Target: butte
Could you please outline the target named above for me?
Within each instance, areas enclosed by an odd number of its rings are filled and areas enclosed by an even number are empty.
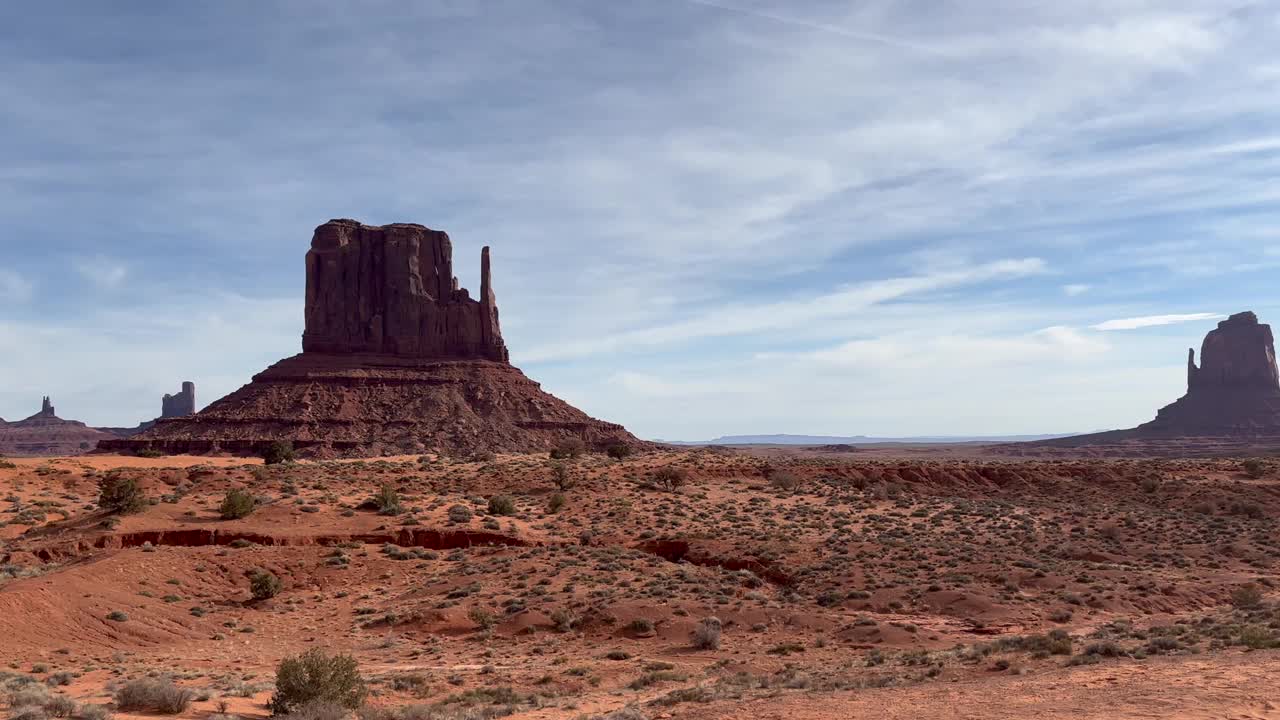
[[[389,455],[433,450],[454,454],[543,451],[571,437],[598,449],[613,444],[644,445],[621,426],[597,420],[548,393],[511,364],[502,336],[491,274],[489,248],[482,249],[480,298],[474,300],[453,274],[451,240],[446,233],[415,224],[369,226],[344,218],[323,223],[315,230],[306,259],[305,327],[301,353],[280,361],[253,377],[250,383],[192,416],[158,419],[154,427],[130,438],[102,441],[99,452],[136,452],[150,449],[172,454],[257,454],[276,441],[289,441],[301,455],[316,457]]]
[[[114,436],[98,429],[89,427],[82,422],[62,419],[58,417],[49,397],[43,398],[41,411],[20,421],[6,423],[0,419],[0,454],[29,456],[76,455],[90,451],[101,441]]]
[[[1014,445],[999,446],[998,450],[1014,454],[1037,449],[1098,449],[1103,454],[1143,454],[1176,455],[1227,454],[1246,448],[1280,447],[1280,381],[1271,326],[1260,323],[1254,312],[1241,312],[1221,321],[1203,340],[1198,367],[1194,348],[1189,351],[1187,370],[1187,392],[1176,401],[1160,409],[1154,419],[1135,428]]]

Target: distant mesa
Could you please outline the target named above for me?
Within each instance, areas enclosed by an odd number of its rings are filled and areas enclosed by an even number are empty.
[[[302,337],[302,353],[275,363],[238,390],[189,417],[161,417],[154,427],[133,437],[101,442],[102,451],[256,454],[275,441],[289,441],[303,454],[315,456],[370,456],[438,450],[453,453],[545,450],[571,436],[597,447],[618,443],[644,445],[621,426],[597,420],[546,392],[511,364],[502,335],[487,246],[481,251],[481,290],[474,299],[453,274],[451,239],[446,233],[415,224],[365,225],[350,219],[335,219],[316,227],[306,257],[305,328]]]
[[[1222,321],[1204,338],[1198,366],[1194,348],[1189,351],[1187,370],[1187,393],[1175,402],[1159,410],[1154,419],[1133,429],[1092,434],[1005,447],[1016,453],[1018,448],[1075,448],[1110,445],[1120,449],[1124,446],[1134,449],[1162,447],[1165,454],[1194,453],[1211,439],[1218,439],[1220,448],[1251,441],[1280,441],[1280,381],[1271,326],[1260,323],[1254,312],[1241,312]]]
[[[0,454],[22,456],[77,455],[93,450],[99,441],[113,437],[107,433],[87,426],[81,422],[58,418],[50,397],[44,396],[40,411],[22,420],[5,423],[0,421]]]

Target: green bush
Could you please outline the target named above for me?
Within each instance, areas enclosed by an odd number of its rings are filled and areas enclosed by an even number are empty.
[[[288,441],[274,441],[263,451],[262,456],[265,464],[269,465],[286,463],[294,461],[295,457],[294,449],[292,443]]]
[[[137,451],[135,454],[136,457],[145,458],[159,458],[164,456],[164,452],[160,450],[151,448],[147,448]]]
[[[1262,461],[1258,459],[1249,459],[1242,462],[1242,467],[1247,477],[1254,479],[1262,478],[1266,474],[1267,468],[1266,464]]]
[[[455,504],[448,509],[447,514],[449,521],[453,523],[462,524],[470,522],[472,518],[472,511],[467,506],[459,504]]]
[[[338,655],[330,656],[318,648],[313,648],[302,655],[282,660],[277,669],[276,690],[271,700],[270,707],[274,715],[285,715],[318,702],[354,709],[362,705],[368,692],[355,659],[349,655]]]
[[[562,492],[573,488],[576,484],[576,480],[571,473],[567,464],[563,462],[550,462],[551,478],[556,487]]]
[[[255,600],[263,600],[272,598],[279,594],[282,588],[282,582],[277,576],[270,572],[265,570],[259,570],[252,575],[250,579],[250,588],[252,596]]]
[[[124,477],[116,472],[110,472],[98,481],[99,493],[98,506],[107,512],[119,514],[131,514],[140,512],[148,506],[149,502],[136,479]]]
[[[371,499],[368,504],[377,510],[378,514],[390,516],[400,514],[402,510],[400,498],[394,486],[390,484],[383,484]]]
[[[150,712],[173,715],[180,714],[186,710],[194,698],[194,693],[190,690],[179,687],[169,681],[150,679],[139,679],[127,683],[116,692],[115,699],[117,709],[127,712]]]
[[[678,468],[668,466],[657,469],[653,475],[653,480],[656,485],[672,493],[687,482],[687,474],[682,470]]]
[[[510,516],[516,514],[516,507],[514,499],[510,496],[506,495],[497,495],[490,498],[488,502],[488,511],[490,515]]]
[[[257,502],[255,497],[247,491],[242,489],[232,489],[226,493],[220,507],[220,515],[222,519],[227,520],[244,518],[253,513],[256,508]]]
[[[632,453],[631,447],[625,444],[617,443],[609,446],[606,451],[608,457],[619,461],[629,457]]]
[[[1255,609],[1261,606],[1263,601],[1263,594],[1261,588],[1254,584],[1250,583],[1238,587],[1231,593],[1231,603],[1237,608],[1246,610]]]
[[[708,617],[701,620],[692,633],[692,643],[695,648],[705,650],[719,650],[721,642],[722,623],[718,618]]]

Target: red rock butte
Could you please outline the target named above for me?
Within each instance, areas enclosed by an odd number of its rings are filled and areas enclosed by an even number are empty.
[[[474,300],[453,274],[451,238],[445,233],[414,224],[371,226],[340,218],[317,227],[305,259],[307,273],[303,353],[280,361],[254,377],[250,383],[192,416],[159,419],[154,427],[131,438],[99,442],[99,451],[132,452],[149,449],[170,453],[258,453],[274,441],[289,441],[304,454],[316,456],[371,456],[436,450],[454,453],[545,450],[572,436],[594,446],[643,444],[621,426],[597,420],[548,393],[511,364],[501,333],[487,246],[482,252],[480,295]]]
[[[1198,366],[1194,349],[1189,350],[1186,395],[1160,409],[1154,419],[1135,428],[1013,445],[1001,446],[998,450],[1011,454],[1032,454],[1040,449],[1097,447],[1115,455],[1138,454],[1185,455],[1219,454],[1237,450],[1240,443],[1257,442],[1270,446],[1280,442],[1280,373],[1277,368],[1273,334],[1269,325],[1260,323],[1254,312],[1240,312],[1222,321],[1204,338]]]

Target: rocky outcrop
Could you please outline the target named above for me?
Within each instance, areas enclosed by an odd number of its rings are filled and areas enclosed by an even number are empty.
[[[176,395],[165,394],[162,399],[162,412],[160,417],[166,418],[187,416],[195,413],[195,388],[194,383],[187,381],[182,383],[182,390]]]
[[[412,223],[372,227],[350,220],[334,220],[317,227],[307,257],[306,323],[301,354],[279,361],[237,391],[189,417],[160,418],[154,427],[130,438],[102,442],[102,451],[257,454],[275,441],[290,441],[304,456],[364,456],[441,451],[452,453],[542,451],[572,436],[598,448],[617,443],[646,447],[621,426],[597,420],[551,395],[509,363],[499,324],[488,247],[482,251],[480,297],[473,300],[452,275],[452,248],[448,235]]]
[[[431,359],[484,359],[506,363],[509,357],[501,335],[495,298],[490,276],[489,248],[483,248],[480,299],[472,299],[453,274],[451,240],[446,233],[415,224],[367,226],[352,220],[332,220],[316,228],[306,260],[306,286],[304,352],[334,353],[371,353]]]
[[[1267,435],[1280,434],[1280,373],[1277,368],[1272,330],[1251,312],[1241,312],[1219,323],[1217,328],[1208,333],[1202,345],[1199,367],[1195,362],[1194,349],[1188,353],[1188,392],[1177,401],[1161,409],[1154,420],[1138,427],[1140,433],[1170,436]]]
[[[999,447],[995,451],[1019,455],[1033,454],[1048,449],[1075,449],[1094,448],[1096,452],[1120,456],[1226,454],[1246,442],[1260,448],[1280,439],[1280,382],[1271,327],[1261,323],[1253,312],[1243,312],[1231,316],[1209,332],[1203,342],[1198,366],[1193,348],[1188,354],[1186,394],[1171,404],[1160,409],[1153,420],[1136,428]]]
[[[77,455],[92,451],[101,440],[112,438],[110,434],[88,427],[81,422],[58,418],[50,399],[47,395],[42,401],[42,409],[26,419],[9,423],[0,423],[0,454],[19,456]]]

